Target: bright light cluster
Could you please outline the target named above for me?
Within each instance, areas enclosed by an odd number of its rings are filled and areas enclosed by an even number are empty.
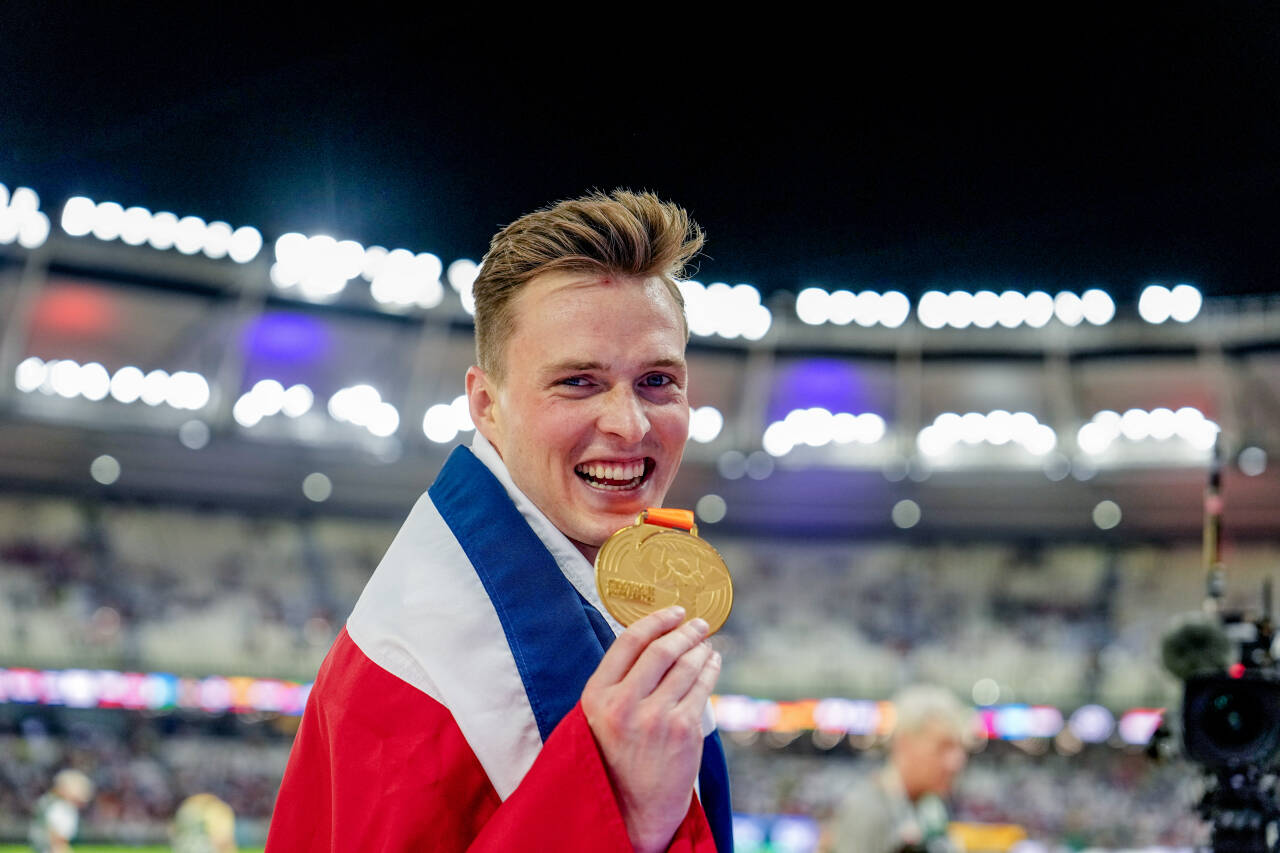
[[[999,325],[1005,328],[1014,328],[1024,325],[1034,328],[1044,327],[1054,317],[1071,328],[1085,321],[1099,327],[1111,321],[1115,313],[1115,303],[1105,291],[1093,288],[1080,295],[1067,291],[1061,292],[1055,297],[1043,291],[1034,291],[1028,294],[1007,290],[999,294],[987,289],[974,293],[958,290],[947,293],[934,290],[922,294],[917,307],[917,317],[926,328],[938,329],[948,326],[958,329],[971,327],[990,328]]]
[[[246,428],[254,427],[264,418],[282,414],[290,418],[298,418],[310,411],[314,403],[314,392],[304,384],[295,384],[286,389],[281,383],[273,379],[264,379],[259,381],[247,392],[240,396],[233,407],[232,414],[237,423]]]
[[[1018,445],[1034,455],[1044,455],[1053,450],[1058,442],[1053,428],[1039,422],[1035,416],[1027,412],[1010,413],[1004,410],[995,410],[989,413],[970,412],[963,415],[948,411],[937,416],[932,424],[923,428],[917,436],[917,445],[922,453],[929,456],[938,456],[961,444],[972,446],[983,444],[995,446]]]
[[[35,249],[46,243],[50,230],[50,223],[47,215],[40,210],[40,200],[35,191],[25,187],[16,187],[11,194],[4,184],[0,184],[0,244],[10,244],[16,241],[22,248]]]
[[[853,414],[845,412],[833,413],[820,406],[790,411],[783,420],[771,423],[765,430],[762,441],[764,450],[774,457],[784,456],[797,446],[804,445],[819,447],[832,443],[845,444],[856,443],[866,445],[874,444],[884,437],[886,430],[885,420],[879,415],[874,413]]]
[[[704,286],[698,281],[679,281],[679,287],[685,302],[686,315],[690,332],[701,337],[719,336],[728,339],[740,337],[753,341],[760,340],[767,334],[772,322],[771,312],[761,304],[760,293],[754,286],[747,284],[730,285],[719,282]]]
[[[154,212],[139,206],[126,208],[115,202],[96,202],[86,197],[79,196],[70,198],[63,206],[61,226],[68,235],[75,237],[92,236],[104,241],[118,240],[132,246],[148,245],[158,250],[175,249],[185,255],[203,254],[212,259],[229,258],[238,263],[246,263],[256,257],[264,244],[260,232],[252,226],[242,226],[233,230],[229,223],[218,221],[208,222],[197,216],[178,217],[170,212]]]
[[[431,405],[425,413],[422,424],[424,435],[433,442],[442,444],[451,442],[461,433],[473,430],[474,425],[470,417],[468,400],[465,394],[457,396],[451,403]]]
[[[451,287],[458,293],[464,310],[469,314],[474,315],[475,311],[475,303],[472,289],[480,270],[480,266],[470,259],[457,259],[449,265],[446,275]]]
[[[370,284],[370,293],[379,304],[402,308],[416,306],[426,309],[434,308],[443,301],[444,289],[440,279],[443,269],[441,260],[433,254],[424,252],[416,255],[404,249],[387,250],[377,245],[364,250],[364,264],[360,273]]]
[[[399,429],[400,417],[398,410],[391,404],[383,401],[377,389],[367,384],[358,384],[354,386],[345,387],[334,393],[329,400],[327,407],[330,416],[337,421],[363,427],[376,437],[389,437]]]
[[[898,328],[905,322],[910,313],[910,303],[905,295],[894,290],[883,293],[867,290],[856,294],[847,290],[827,291],[817,287],[808,287],[799,292],[796,303],[796,314],[801,321],[810,325],[820,325],[826,323],[843,326],[854,322],[863,327],[871,327],[878,324],[890,328]]]
[[[1120,437],[1132,442],[1148,440],[1163,441],[1177,437],[1199,450],[1212,449],[1221,427],[1193,407],[1183,407],[1175,411],[1162,407],[1149,411],[1133,408],[1121,414],[1111,410],[1102,410],[1095,414],[1089,423],[1084,424],[1077,433],[1077,443],[1081,450],[1092,455],[1105,453]]]
[[[349,281],[361,276],[370,283],[370,294],[381,305],[400,310],[414,306],[426,309],[437,307],[443,301],[442,262],[436,255],[426,252],[415,254],[405,249],[388,250],[380,246],[365,247],[353,240],[337,240],[325,235],[308,236],[291,231],[277,239],[274,249],[276,260],[270,271],[271,282],[281,291],[298,290],[305,299],[318,302],[332,301],[345,289]]]
[[[1190,284],[1178,284],[1171,289],[1157,284],[1146,286],[1141,293],[1138,304],[1138,311],[1144,321],[1154,324],[1161,324],[1169,320],[1187,324],[1197,316],[1202,306],[1203,300],[1200,291]]]
[[[111,375],[101,363],[93,362],[82,365],[68,359],[44,361],[32,355],[21,362],[15,370],[15,386],[22,392],[36,392],[68,398],[83,397],[91,401],[100,401],[109,396],[121,403],[129,404],[140,400],[150,406],[166,405],[179,410],[200,410],[209,403],[211,389],[204,377],[195,372],[179,371],[172,374],[158,369],[146,373],[134,366],[124,366]]]
[[[690,411],[689,438],[700,443],[708,443],[714,440],[721,432],[724,422],[724,417],[719,410],[711,406],[702,406]]]

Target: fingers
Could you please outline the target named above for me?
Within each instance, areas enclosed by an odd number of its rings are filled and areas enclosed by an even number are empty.
[[[616,684],[626,676],[638,659],[655,639],[671,631],[684,619],[685,610],[678,606],[673,606],[650,614],[637,621],[620,634],[605,654],[591,680],[602,679],[604,684]]]
[[[715,653],[709,642],[704,640],[690,649],[678,658],[661,679],[651,694],[665,705],[674,705],[680,701],[695,684],[706,666]]]
[[[626,685],[640,696],[646,696],[652,693],[669,672],[686,654],[693,650],[708,636],[709,628],[704,620],[697,618],[655,639],[638,658],[625,679]]]
[[[676,705],[677,712],[701,713],[702,709],[706,704],[713,692],[721,670],[721,653],[713,651],[699,672],[693,684],[687,691]]]

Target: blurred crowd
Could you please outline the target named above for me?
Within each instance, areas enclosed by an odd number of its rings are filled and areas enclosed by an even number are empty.
[[[75,768],[88,776],[96,792],[82,815],[79,837],[132,844],[164,843],[178,804],[195,793],[213,793],[234,809],[241,834],[250,842],[261,841],[292,742],[290,736],[267,723],[236,718],[152,716],[126,711],[77,711],[9,707],[0,717],[0,839],[24,837],[33,805],[62,768]]]
[[[1055,705],[1067,711],[1093,701],[1114,708],[1176,706],[1178,686],[1158,665],[1159,640],[1177,614],[1197,608],[1205,589],[1198,544],[1131,544],[835,543],[749,540],[721,534],[709,525],[702,531],[723,553],[735,576],[735,611],[715,641],[726,661],[719,691],[780,699],[811,697],[886,698],[904,684],[926,680],[947,687],[968,703],[1025,702]],[[341,518],[254,518],[228,511],[5,496],[0,497],[0,667],[103,668],[196,675],[252,675],[309,681],[395,531],[395,522]],[[89,774],[100,792],[84,815],[85,831],[108,826],[132,838],[153,837],[184,796],[210,790],[232,805],[251,834],[267,819],[289,747],[289,733],[238,718],[231,724],[125,712],[56,712],[0,703],[0,834],[9,836],[60,767],[75,767]],[[954,793],[956,819],[1023,823],[1035,837],[1109,846],[1189,843],[1200,826],[1187,811],[1196,775],[1103,745],[1068,756],[993,745],[972,761]],[[759,743],[730,743],[736,810],[828,817],[840,794],[868,768],[864,753],[841,746],[800,754]],[[1252,605],[1280,550],[1255,544],[1228,553],[1233,604]]]

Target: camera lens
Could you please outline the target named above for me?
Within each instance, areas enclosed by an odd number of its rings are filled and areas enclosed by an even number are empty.
[[[1246,693],[1228,691],[1217,693],[1210,698],[1201,721],[1203,731],[1210,740],[1224,750],[1234,750],[1247,747],[1268,730],[1265,712],[1256,696]]]

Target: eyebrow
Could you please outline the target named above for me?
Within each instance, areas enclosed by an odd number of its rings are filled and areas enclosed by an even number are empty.
[[[584,372],[608,369],[605,364],[595,361],[586,361],[568,360],[551,365],[544,369],[543,374],[555,374],[577,372]],[[648,363],[646,368],[676,368],[685,369],[688,363],[685,359],[677,357],[663,357]]]

